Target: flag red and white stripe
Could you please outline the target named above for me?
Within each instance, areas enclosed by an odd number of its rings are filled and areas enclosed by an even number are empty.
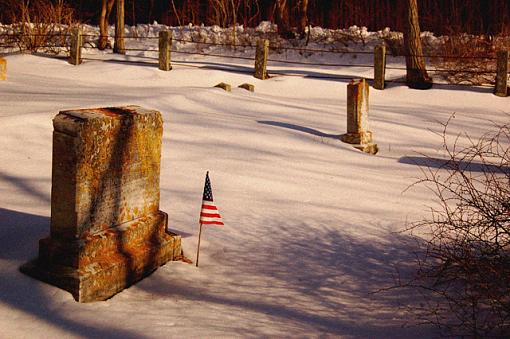
[[[200,215],[200,223],[206,225],[223,225],[225,224],[221,221],[221,217],[216,207],[213,202],[209,201],[203,201],[202,203],[202,207]]]

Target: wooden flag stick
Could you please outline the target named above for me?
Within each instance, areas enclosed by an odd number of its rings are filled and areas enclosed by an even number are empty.
[[[197,250],[196,263],[196,267],[198,267],[199,263],[199,255],[200,245],[202,229],[202,223],[200,223],[199,235],[198,242]]]

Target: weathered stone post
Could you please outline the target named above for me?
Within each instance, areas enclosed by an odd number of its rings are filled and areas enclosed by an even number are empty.
[[[369,106],[369,85],[365,79],[354,79],[347,85],[347,133],[341,136],[342,141],[354,145],[354,147],[367,153],[375,154],[379,151],[377,145],[373,143],[372,133],[369,129],[369,122],[368,118]]]
[[[167,214],[159,210],[159,177],[163,124],[161,114],[157,111],[144,109],[137,106],[91,109],[60,112],[54,119],[51,212],[51,223],[50,236],[39,241],[39,258],[20,267],[22,272],[71,292],[77,301],[86,302],[106,299],[139,280],[170,260],[175,259],[181,255],[181,237],[166,231]]]
[[[72,32],[71,36],[70,47],[70,56],[68,62],[73,65],[78,65],[82,63],[81,52],[83,42],[82,39],[82,35],[80,27],[76,27]]]
[[[0,81],[6,80],[7,78],[7,60],[3,58],[0,58]]]
[[[505,97],[508,95],[508,70],[509,50],[502,50],[497,52],[497,70],[495,90],[495,95]]]
[[[256,53],[255,60],[255,68],[254,77],[263,80],[269,78],[267,70],[267,63],[269,52],[269,40],[265,39],[260,39],[257,43]]]
[[[385,86],[385,81],[386,59],[386,45],[382,44],[375,47],[374,52],[374,88],[376,89],[383,90]]]
[[[172,69],[171,62],[171,58],[172,36],[172,31],[160,31],[159,34],[159,69],[165,71],[169,71]]]

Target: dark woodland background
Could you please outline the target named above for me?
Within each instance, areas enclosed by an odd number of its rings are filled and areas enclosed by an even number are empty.
[[[276,0],[125,0],[126,16],[126,24],[151,23],[155,21],[163,24],[175,26],[191,23],[197,24],[229,26],[234,21],[232,8],[236,8],[236,21],[246,26],[256,26],[262,20],[274,21]],[[420,20],[422,30],[432,31],[437,34],[449,34],[463,32],[475,34],[510,34],[510,0],[419,0]],[[325,28],[346,28],[353,25],[364,26],[373,31],[389,27],[393,30],[402,31],[405,7],[402,0],[309,0],[308,17],[311,26],[321,26]],[[84,23],[97,24],[101,4],[101,0],[59,0],[65,2],[74,9],[76,19]],[[0,0],[0,22],[5,23],[12,21],[9,11],[9,1]],[[289,15],[292,27],[296,25],[298,18],[298,0],[289,0]]]

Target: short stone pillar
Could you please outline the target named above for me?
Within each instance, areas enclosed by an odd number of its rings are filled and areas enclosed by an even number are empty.
[[[172,69],[171,62],[171,58],[172,36],[172,31],[160,31],[159,34],[159,69],[165,71],[169,71]]]
[[[3,81],[7,79],[7,60],[3,58],[0,58],[0,81]]]
[[[257,42],[256,54],[255,59],[255,66],[254,77],[263,80],[269,78],[267,70],[267,64],[269,52],[269,40],[265,39],[262,39]]]
[[[60,112],[53,120],[53,156],[50,236],[39,241],[39,258],[20,267],[22,272],[71,292],[77,301],[84,302],[104,300],[146,276],[162,265],[181,256],[181,237],[167,232],[167,214],[159,210],[160,193],[159,186],[161,147],[163,124],[161,114],[157,111],[144,109],[137,106],[77,110]]]
[[[77,28],[73,29],[70,39],[70,55],[68,61],[70,64],[74,65],[78,65],[82,63],[81,53],[82,49],[83,42],[81,30],[78,26]]]
[[[382,44],[375,47],[374,52],[374,86],[372,86],[376,89],[383,90],[385,87],[385,81],[386,59],[386,45]]]
[[[507,50],[497,51],[497,70],[495,90],[494,94],[498,96],[505,97],[508,95],[508,71],[509,51]]]
[[[373,143],[372,133],[369,129],[369,120],[368,116],[369,108],[369,85],[365,79],[354,79],[347,85],[347,133],[341,136],[342,141],[354,145],[354,147],[367,153],[375,154],[379,151],[377,145]]]

